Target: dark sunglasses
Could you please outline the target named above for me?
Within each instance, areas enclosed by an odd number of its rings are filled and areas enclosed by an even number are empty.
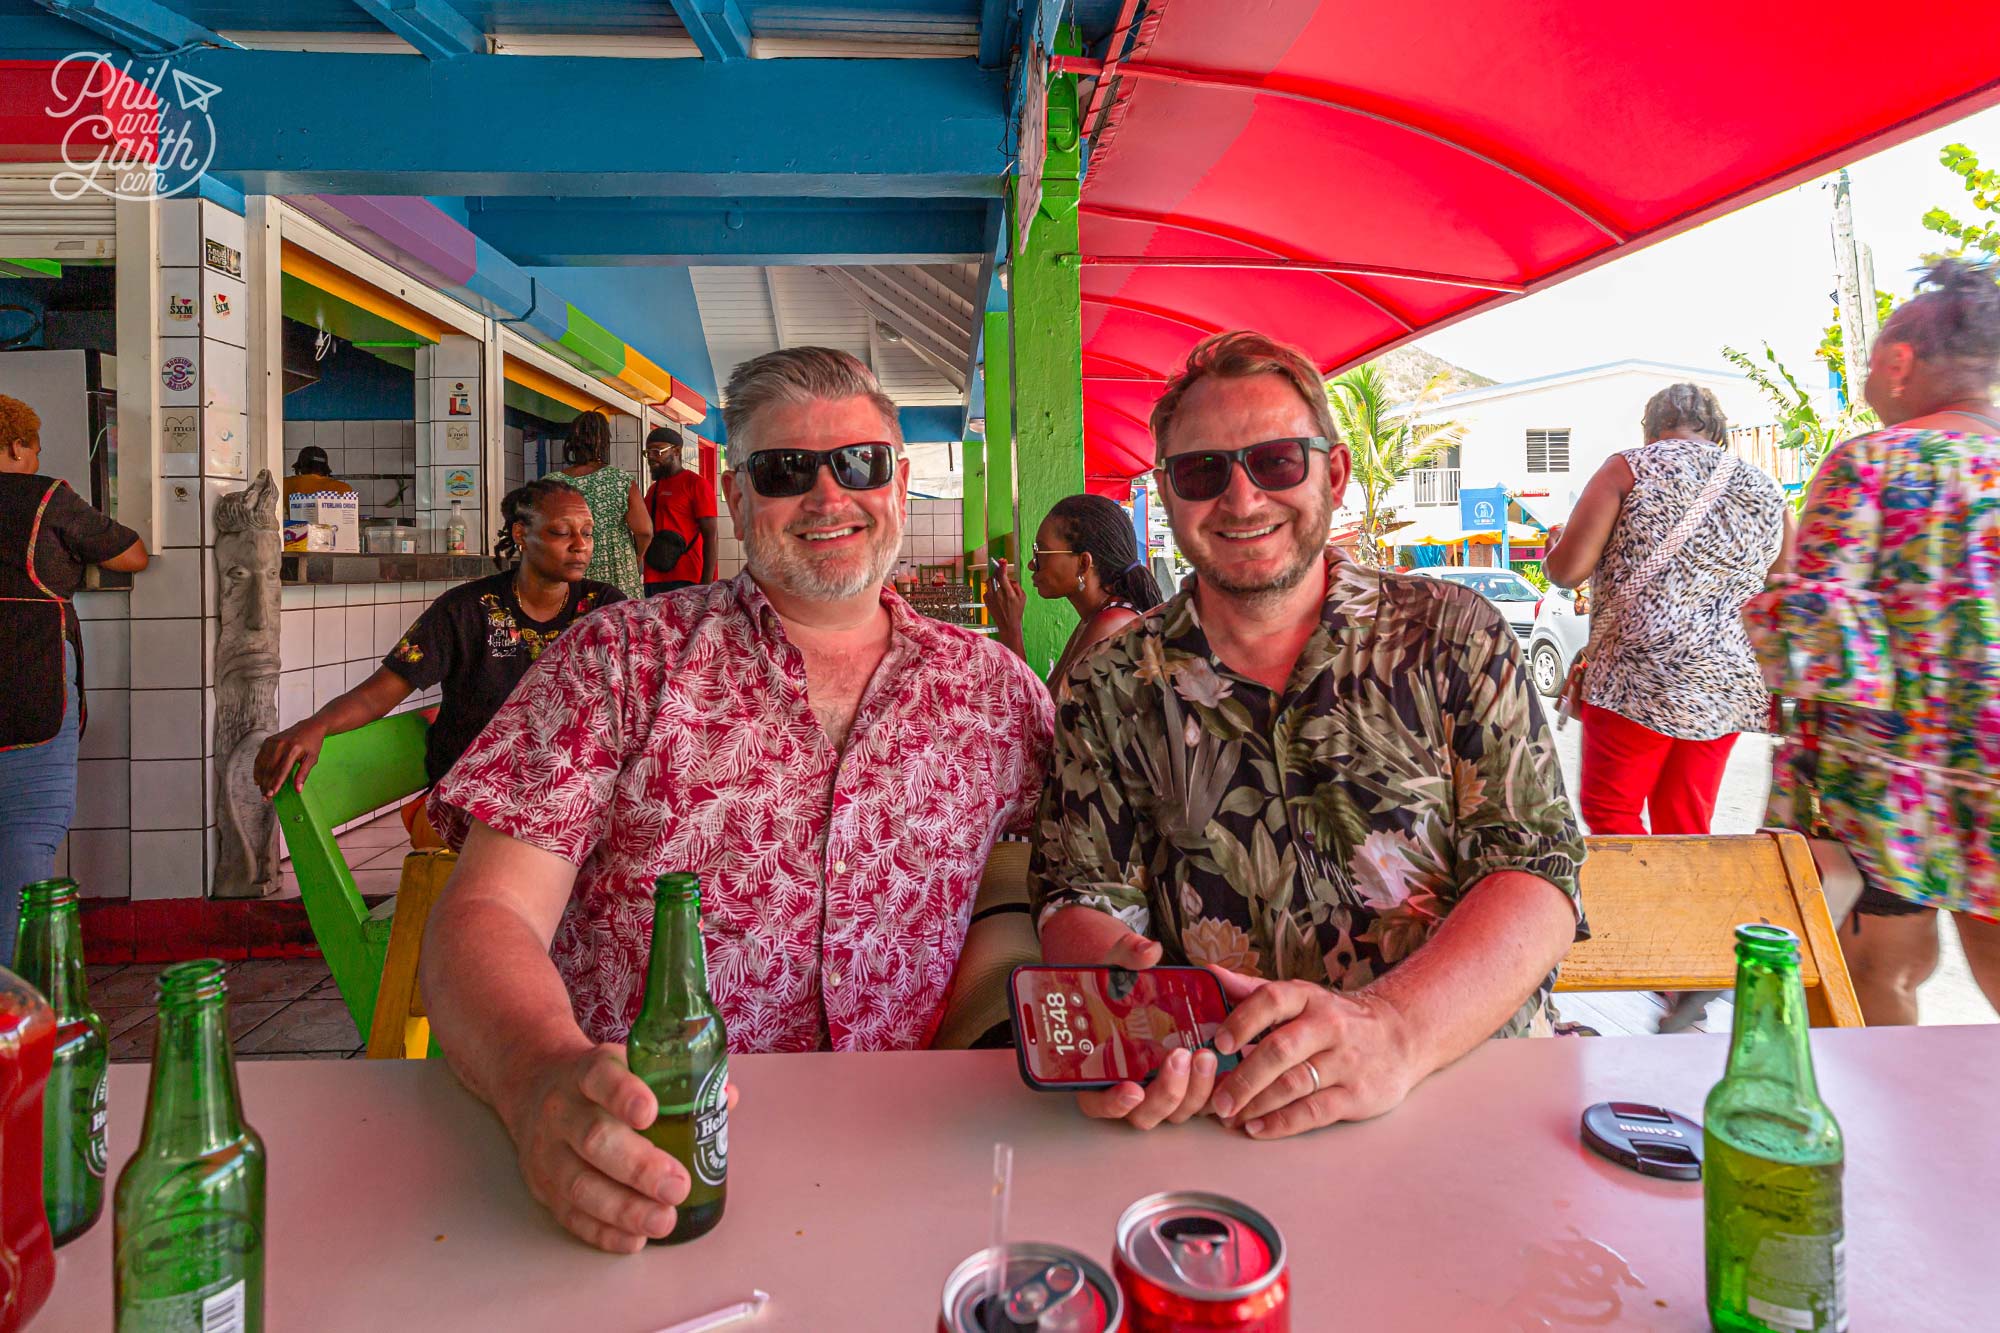
[[[809,492],[816,483],[821,466],[829,467],[837,484],[848,490],[873,490],[892,481],[896,454],[893,445],[882,442],[848,444],[830,450],[770,449],[751,454],[741,468],[758,494],[767,498],[795,497]]]
[[[1183,500],[1199,502],[1216,499],[1228,489],[1233,468],[1239,464],[1255,486],[1266,491],[1283,491],[1299,486],[1308,476],[1310,455],[1315,452],[1329,453],[1333,444],[1327,437],[1313,436],[1268,440],[1233,450],[1204,450],[1174,455],[1163,460],[1161,466],[1174,493]]]

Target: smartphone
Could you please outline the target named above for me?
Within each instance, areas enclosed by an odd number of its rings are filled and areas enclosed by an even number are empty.
[[[1127,1081],[1148,1084],[1175,1049],[1211,1049],[1215,1034],[1230,1010],[1215,974],[1201,967],[1166,966],[1140,971],[1101,966],[1028,965],[1015,968],[1009,982],[1010,1010],[1022,1080],[1037,1090],[1099,1089]],[[1233,1068],[1237,1057],[1221,1057],[1219,1069]]]

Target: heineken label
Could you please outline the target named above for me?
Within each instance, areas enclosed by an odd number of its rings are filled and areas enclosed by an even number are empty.
[[[83,1148],[83,1159],[91,1175],[101,1179],[106,1173],[108,1160],[107,1139],[108,1107],[108,1068],[100,1076],[92,1093],[88,1113],[88,1125]]]
[[[693,1108],[695,1139],[692,1167],[697,1178],[708,1186],[721,1186],[725,1179],[728,1147],[726,1090],[727,1061],[721,1059],[710,1069],[696,1095]]]
[[[161,1298],[126,1299],[117,1310],[117,1326],[121,1333],[217,1333],[246,1333],[248,1326],[248,1302],[246,1282],[240,1278],[203,1287],[194,1291]]]

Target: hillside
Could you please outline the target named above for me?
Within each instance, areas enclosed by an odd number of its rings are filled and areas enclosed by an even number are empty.
[[[1384,354],[1373,363],[1389,384],[1392,401],[1405,402],[1416,397],[1432,377],[1443,372],[1447,377],[1442,393],[1451,393],[1491,385],[1496,381],[1460,367],[1413,346],[1405,346]]]

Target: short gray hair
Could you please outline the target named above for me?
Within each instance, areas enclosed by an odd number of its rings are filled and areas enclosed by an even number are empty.
[[[740,465],[751,450],[750,429],[757,415],[769,406],[861,397],[869,399],[882,416],[887,439],[901,452],[903,444],[897,406],[882,388],[875,374],[849,352],[823,347],[808,346],[779,349],[744,362],[734,370],[724,390],[723,422],[727,436],[727,463],[732,470]]]
[[[1643,436],[1647,442],[1667,438],[1679,438],[1690,432],[1718,444],[1727,443],[1728,427],[1725,414],[1716,395],[1710,389],[1690,383],[1678,383],[1657,393],[1647,402],[1642,419]]]

